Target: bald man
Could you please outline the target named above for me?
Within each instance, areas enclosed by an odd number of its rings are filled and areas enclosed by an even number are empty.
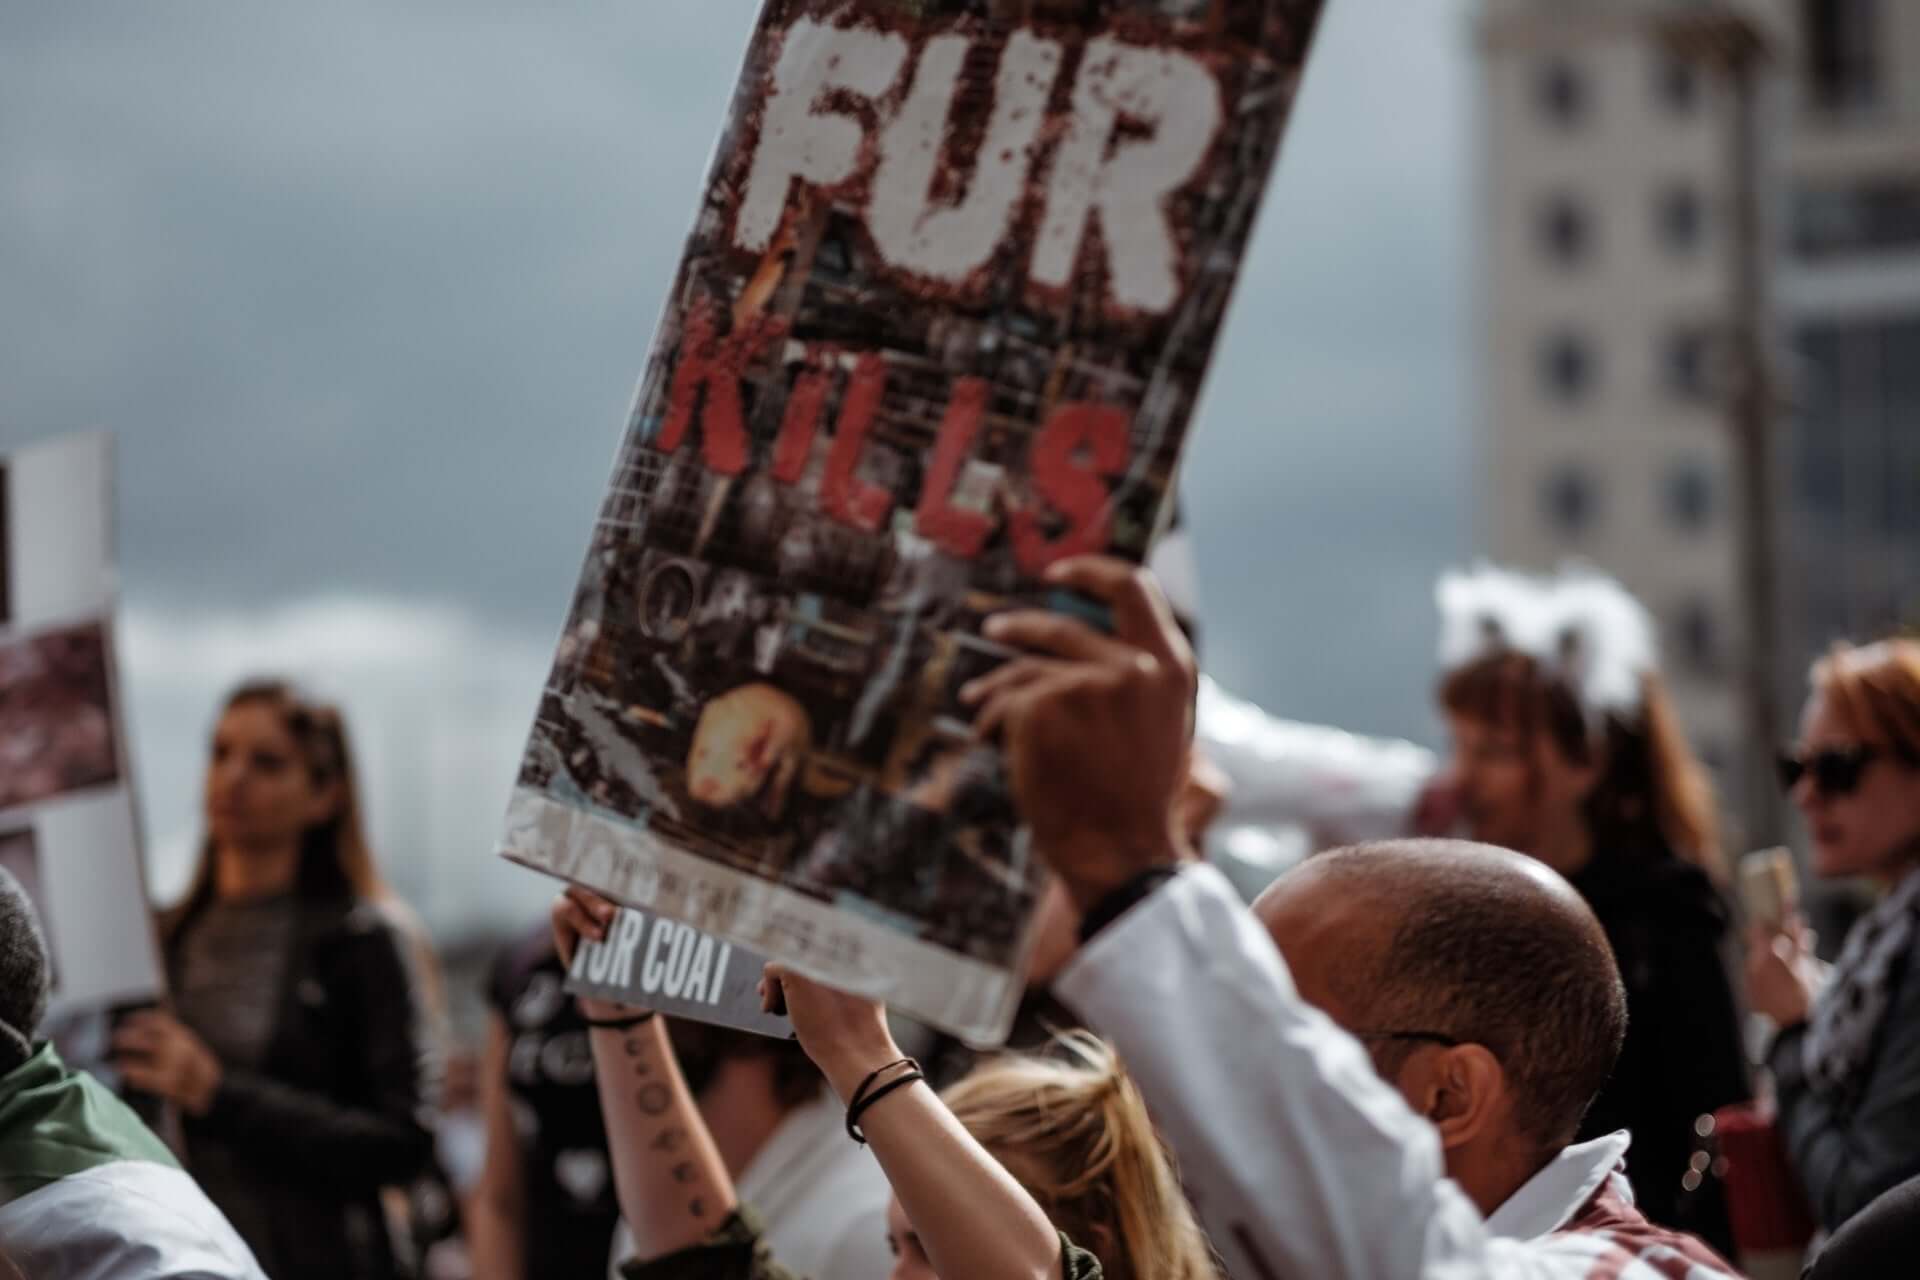
[[[1105,602],[1115,625],[1107,634],[1060,614],[1021,611],[994,619],[988,634],[1028,652],[965,690],[983,732],[1002,735],[1016,798],[1038,848],[1082,914],[1081,947],[1054,990],[1116,1044],[1153,1108],[1229,1274],[1243,1280],[1298,1276],[1338,1280],[1489,1277],[1516,1280],[1721,1280],[1735,1272],[1697,1240],[1650,1224],[1634,1210],[1622,1171],[1627,1135],[1567,1146],[1617,1054],[1626,1019],[1619,975],[1596,920],[1569,886],[1519,854],[1458,842],[1396,842],[1327,854],[1277,883],[1250,914],[1215,870],[1194,864],[1173,814],[1183,774],[1195,675],[1190,654],[1149,574],[1115,561],[1089,557],[1055,567],[1053,583]]]

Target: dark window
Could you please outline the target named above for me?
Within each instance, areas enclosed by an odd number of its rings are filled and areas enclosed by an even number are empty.
[[[1793,426],[1794,495],[1811,536],[1819,545],[1839,548],[1858,545],[1901,551],[1900,562],[1920,581],[1920,314],[1897,317],[1867,318],[1808,326],[1797,334],[1796,416]]]
[[[1844,113],[1873,108],[1879,97],[1879,0],[1803,0],[1805,68],[1804,80],[1813,106],[1821,111]]]
[[[1548,477],[1543,493],[1544,515],[1550,526],[1566,538],[1576,538],[1592,527],[1598,517],[1599,499],[1595,482],[1585,471],[1568,465],[1556,471]]]
[[[1694,188],[1683,183],[1676,183],[1659,192],[1656,198],[1654,214],[1658,238],[1668,251],[1677,255],[1690,252],[1699,244],[1704,223],[1704,213],[1700,196]]]
[[[1584,261],[1591,253],[1594,233],[1591,221],[1584,208],[1568,195],[1555,195],[1542,204],[1539,216],[1539,231],[1543,248],[1549,258],[1561,266],[1572,266]]]
[[[1691,114],[1700,100],[1700,75],[1696,64],[1678,56],[1668,55],[1657,60],[1655,75],[1655,92],[1660,102],[1675,114]]]
[[[1578,334],[1562,332],[1551,336],[1542,343],[1539,353],[1539,370],[1542,383],[1551,397],[1561,402],[1570,403],[1584,399],[1597,377],[1596,358],[1586,340]]]
[[[1698,462],[1688,461],[1676,464],[1668,472],[1664,481],[1664,503],[1669,521],[1676,529],[1695,534],[1708,526],[1713,513],[1714,488],[1711,474]]]
[[[1795,252],[1807,258],[1834,257],[1857,252],[1920,246],[1920,179],[1883,179],[1827,186],[1808,186],[1795,191],[1792,202],[1792,239]]]
[[[1695,675],[1710,676],[1719,671],[1722,661],[1722,640],[1718,617],[1712,606],[1704,599],[1694,598],[1684,602],[1675,610],[1672,619],[1672,643],[1685,669]]]
[[[1556,56],[1543,65],[1538,74],[1535,90],[1539,109],[1546,119],[1560,127],[1572,127],[1585,119],[1590,107],[1588,83],[1579,68],[1566,58]]]
[[[1714,346],[1708,331],[1699,327],[1683,327],[1668,334],[1663,341],[1660,362],[1664,383],[1669,394],[1678,399],[1703,402],[1711,398],[1715,389]]]

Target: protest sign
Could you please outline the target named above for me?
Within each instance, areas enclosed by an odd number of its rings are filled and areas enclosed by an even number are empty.
[[[85,435],[28,447],[0,460],[0,863],[19,878],[38,908],[53,954],[55,1011],[152,998],[162,986],[137,831],[114,654],[111,447],[105,435]]]
[[[668,1015],[786,1038],[793,1032],[788,1019],[764,1012],[758,989],[766,959],[671,918],[622,907],[603,942],[582,939],[564,987],[570,993],[656,1011]]]
[[[1320,0],[769,0],[759,18],[542,701],[506,824],[505,856],[696,925],[980,1041],[1002,1037],[1011,1018],[1040,869],[1020,838],[996,749],[975,739],[956,691],[1006,656],[978,635],[984,617],[1017,604],[1074,605],[1037,585],[1047,565],[1081,552],[1143,557],[1168,499],[1180,448],[1296,89]]]

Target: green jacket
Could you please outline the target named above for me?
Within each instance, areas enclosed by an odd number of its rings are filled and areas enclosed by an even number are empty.
[[[9,1256],[28,1277],[71,1280],[265,1280],[253,1256],[219,1212],[133,1112],[89,1076],[68,1069],[50,1045],[43,1045],[29,1061],[0,1078],[0,1238]]]
[[[702,1243],[659,1258],[627,1262],[621,1270],[626,1280],[800,1280],[771,1257],[752,1212],[743,1207]],[[1066,1280],[1101,1280],[1102,1270],[1099,1261],[1092,1255],[1061,1236],[1063,1273]],[[822,1280],[847,1280],[841,1277],[827,1277]]]

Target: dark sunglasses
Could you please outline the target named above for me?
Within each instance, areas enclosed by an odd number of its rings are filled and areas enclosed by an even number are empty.
[[[1851,794],[1859,785],[1868,767],[1887,753],[1873,745],[1857,744],[1852,746],[1828,748],[1802,754],[1781,753],[1776,762],[1779,779],[1784,789],[1791,791],[1803,777],[1811,777],[1815,788],[1825,795],[1836,797]]]

